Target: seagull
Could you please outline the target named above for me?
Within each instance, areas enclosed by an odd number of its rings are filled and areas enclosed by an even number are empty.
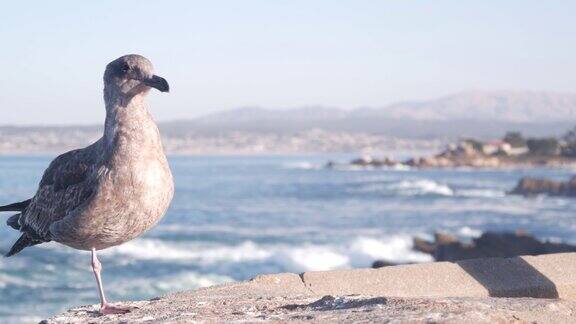
[[[143,56],[132,54],[120,57],[107,65],[104,74],[104,97],[106,112],[103,136],[94,143],[84,148],[69,151],[55,158],[44,172],[35,195],[30,199],[0,207],[0,211],[19,212],[7,219],[7,225],[21,232],[20,236],[6,255],[10,257],[31,246],[52,241],[80,250],[91,251],[91,263],[99,293],[101,314],[123,314],[131,310],[111,305],[106,299],[101,277],[102,266],[97,256],[97,251],[122,244],[137,237],[155,225],[165,213],[172,199],[174,190],[172,175],[162,145],[158,128],[147,109],[145,98],[152,88],[169,93],[169,85],[165,79],[154,74],[151,62]]]

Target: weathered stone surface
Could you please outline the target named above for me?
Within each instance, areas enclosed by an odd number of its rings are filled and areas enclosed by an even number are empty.
[[[341,270],[325,272],[309,272],[302,274],[305,285],[317,295],[342,295],[357,294],[383,296],[412,297],[466,296],[473,297],[488,296],[487,290],[479,283],[472,279],[470,275],[454,263],[428,263],[426,264],[419,264],[371,269]]]
[[[576,319],[576,302],[567,300],[518,298],[390,298],[366,296],[347,296],[337,297],[331,296],[317,297],[295,296],[258,298],[221,295],[210,296],[191,294],[184,299],[176,299],[172,296],[167,296],[157,300],[125,303],[139,308],[126,315],[111,315],[99,317],[95,314],[95,307],[87,306],[76,308],[48,320],[44,323],[157,323],[161,322],[178,323],[201,322],[288,322],[339,323],[364,322],[435,323],[574,323]]]
[[[576,252],[533,257],[499,258],[468,260],[456,263],[444,262],[389,267],[378,269],[363,269],[305,273],[301,275],[291,274],[263,275],[249,281],[172,294],[147,301],[123,302],[125,306],[136,307],[129,314],[98,316],[95,305],[79,307],[49,319],[45,323],[68,323],[169,322],[180,323],[194,321],[223,322],[230,321],[270,321],[274,322],[297,321],[327,322],[376,321],[395,321],[419,323],[432,322],[459,323],[464,322],[483,323],[500,322],[504,323],[513,322],[571,323],[576,321]]]
[[[280,273],[282,274],[260,275],[249,281],[246,285],[252,286],[253,291],[259,295],[265,294],[269,294],[274,296],[279,294],[283,295],[290,294],[308,294],[310,291],[305,286],[301,278],[298,274],[290,273]]]

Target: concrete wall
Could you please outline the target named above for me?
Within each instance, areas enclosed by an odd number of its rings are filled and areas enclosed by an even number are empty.
[[[355,294],[404,297],[522,297],[576,299],[576,253],[563,253],[537,256],[527,256],[511,258],[493,258],[469,260],[454,263],[448,262],[440,262],[369,269],[343,270],[319,272],[307,272],[300,275],[292,274],[281,274],[258,276],[252,283],[266,283],[268,287],[282,291],[298,290],[315,295],[344,295]]]

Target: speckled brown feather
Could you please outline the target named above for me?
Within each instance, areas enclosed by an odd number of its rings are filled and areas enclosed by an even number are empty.
[[[95,248],[99,250],[120,244],[137,237],[157,223],[169,206],[174,190],[172,176],[162,146],[158,129],[146,108],[144,99],[150,87],[138,80],[151,80],[153,68],[148,60],[138,55],[128,55],[111,62],[107,67],[104,78],[104,95],[106,106],[105,132],[102,138],[88,147],[64,153],[53,160],[44,173],[37,192],[17,219],[24,236],[29,237],[30,244],[53,240],[77,249],[88,250]],[[165,83],[166,91],[168,86],[165,80],[154,76]],[[126,65],[131,67],[129,72],[124,71]]]

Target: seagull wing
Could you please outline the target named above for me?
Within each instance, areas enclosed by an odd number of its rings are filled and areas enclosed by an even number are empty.
[[[70,151],[61,155],[54,159],[44,173],[37,192],[19,219],[20,230],[35,239],[45,241],[50,241],[49,228],[51,224],[64,218],[67,214],[85,204],[91,198],[94,191],[97,179],[97,174],[101,159],[94,147],[97,143],[86,148]]]

